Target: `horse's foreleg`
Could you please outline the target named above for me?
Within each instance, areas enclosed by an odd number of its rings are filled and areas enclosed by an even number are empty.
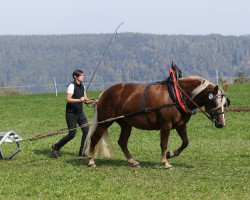
[[[181,127],[176,128],[177,132],[180,137],[182,141],[182,145],[177,149],[173,151],[167,152],[167,158],[172,158],[180,155],[181,152],[188,146],[189,142],[186,129],[186,125]]]
[[[168,169],[173,167],[169,164],[169,163],[166,156],[167,155],[167,151],[168,139],[170,134],[170,130],[166,129],[161,129],[160,136],[161,134],[161,142],[160,144],[162,152],[162,156],[161,161],[165,169]]]
[[[131,166],[135,167],[139,167],[139,162],[138,162],[135,160],[134,160],[127,147],[128,141],[129,138],[131,134],[132,126],[128,124],[124,121],[119,121],[118,124],[120,125],[121,129],[120,137],[119,138],[118,143],[122,150],[127,160]]]

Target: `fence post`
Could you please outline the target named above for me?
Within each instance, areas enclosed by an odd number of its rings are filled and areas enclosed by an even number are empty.
[[[219,83],[219,81],[218,78],[219,80],[218,75],[218,70],[216,70],[216,83],[218,86]]]
[[[54,78],[55,91],[57,97],[57,86],[55,77]]]

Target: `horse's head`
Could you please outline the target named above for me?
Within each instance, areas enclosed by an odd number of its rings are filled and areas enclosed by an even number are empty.
[[[218,85],[214,87],[213,91],[208,94],[207,99],[205,106],[206,113],[207,111],[214,122],[216,127],[219,128],[221,128],[225,126],[225,120],[224,113],[225,107],[229,106],[230,104],[230,103],[229,99],[225,97],[223,90],[218,87]]]

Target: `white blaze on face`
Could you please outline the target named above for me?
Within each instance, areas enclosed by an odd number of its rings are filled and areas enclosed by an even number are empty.
[[[226,104],[223,104],[221,108],[222,110],[222,114],[223,112],[222,116],[223,126],[225,126],[225,122],[224,109],[224,105]],[[222,98],[225,99],[225,97]]]
[[[222,91],[220,89],[218,92],[218,97],[216,99],[217,107],[214,109],[221,108],[221,112],[224,114],[221,114],[222,116],[222,120],[224,126],[225,124],[225,119],[224,112],[225,110],[224,106],[226,103],[226,99],[223,95]]]

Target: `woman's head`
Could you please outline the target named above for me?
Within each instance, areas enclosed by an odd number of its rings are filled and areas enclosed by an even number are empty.
[[[76,79],[80,76],[84,75],[82,70],[75,70],[72,75],[73,79]]]

